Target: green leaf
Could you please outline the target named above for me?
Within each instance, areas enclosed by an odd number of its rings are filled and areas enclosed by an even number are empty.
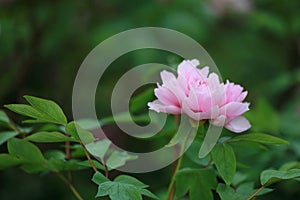
[[[79,164],[81,161],[73,159],[69,160],[59,159],[54,158],[50,158],[47,162],[47,165],[49,169],[56,171],[61,171],[78,170],[85,169],[86,167],[82,165]]]
[[[24,96],[24,97],[30,104],[31,105],[19,104],[14,104],[6,105],[7,108],[19,114],[30,117],[36,119],[34,120],[27,120],[28,123],[46,123],[44,122],[55,123],[65,125],[67,124],[67,120],[61,108],[54,102],[50,100],[47,100],[31,96]]]
[[[47,132],[43,131],[45,132],[38,132],[31,135],[25,138],[25,140],[29,140],[29,141],[45,143],[49,142],[58,142],[73,141],[71,142],[77,141],[73,138],[71,138],[59,132]]]
[[[0,170],[12,167],[20,164],[21,162],[22,164],[22,161],[16,157],[8,154],[0,154]]]
[[[104,157],[111,143],[111,141],[107,139],[102,139],[104,140],[94,142],[89,144],[85,145],[86,148],[89,152],[90,153],[94,156],[100,158],[102,160]]]
[[[92,160],[93,163],[96,168],[101,170],[105,170],[104,166],[102,164],[95,160]],[[78,163],[78,165],[86,167],[90,167],[88,168],[92,167],[90,161],[88,160],[84,161],[82,161]]]
[[[95,139],[92,133],[80,127],[76,122],[72,121],[73,122],[68,123],[66,127],[66,132],[72,136],[79,141],[81,141],[85,144],[93,143],[91,142],[95,141]]]
[[[11,138],[16,137],[14,136],[18,135],[18,133],[14,131],[8,131],[4,132],[0,132],[0,145],[1,145]]]
[[[235,190],[229,186],[221,183],[219,183],[217,188],[217,192],[221,198],[221,200],[241,200],[250,199],[248,198],[258,190],[256,189],[254,189],[254,182],[247,182],[242,184]],[[265,188],[259,192],[256,196],[261,196],[259,195],[265,194],[273,190],[272,189],[266,188]]]
[[[129,153],[125,152],[114,151],[110,156],[106,162],[106,165],[111,169],[115,169],[124,165],[128,161],[137,159],[137,156],[128,154]]]
[[[108,179],[103,175],[99,172],[96,172],[93,176],[92,181],[97,184],[100,185],[100,184],[111,180]]]
[[[216,167],[220,175],[224,180],[227,185],[230,185],[233,178],[235,174],[236,170],[236,158],[233,150],[231,146],[225,143],[221,144],[219,144],[214,147],[212,151],[212,156]]]
[[[229,140],[233,142],[242,141],[248,141],[255,142],[268,145],[275,145],[284,144],[288,144],[288,141],[282,139],[277,137],[266,134],[260,133],[249,133],[251,134],[246,134],[234,137],[235,138],[233,138]]]
[[[179,170],[176,174],[176,194],[177,198],[182,197],[188,193],[189,193],[190,200],[213,200],[213,195],[211,190],[216,188],[215,187],[217,186],[217,182],[215,174],[212,170],[208,169],[194,169],[184,168],[186,169]]]
[[[142,195],[147,196],[153,199],[158,199],[155,195],[145,188],[149,187],[148,186],[136,179],[132,177],[125,175],[118,176],[113,182],[109,180],[100,173],[96,172],[93,177],[92,181],[99,185],[98,190],[96,197],[98,197],[109,196],[111,200],[129,199],[132,200],[142,200]]]
[[[282,180],[286,180],[293,179],[300,177],[300,169],[292,169],[290,170],[285,171],[273,170],[266,170],[262,172],[260,178],[262,186],[263,185],[269,185],[278,182]]]
[[[22,160],[22,162],[38,164],[43,164],[45,161],[43,156],[41,152],[38,147],[31,143],[25,140],[17,139],[18,138],[13,138],[8,141],[8,150],[10,154],[15,156],[21,160]]]
[[[3,110],[0,110],[0,124],[2,124],[6,126],[8,126],[8,125],[10,122],[10,120],[6,114]]]

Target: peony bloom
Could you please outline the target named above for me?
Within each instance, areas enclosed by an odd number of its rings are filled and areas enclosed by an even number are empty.
[[[191,60],[185,60],[179,65],[177,70],[178,74],[177,78],[173,73],[166,71],[161,72],[162,85],[158,84],[156,89],[154,91],[157,100],[148,103],[149,108],[157,112],[162,112],[172,114],[185,114],[195,120],[210,120],[213,125],[218,126],[222,126],[234,132],[241,132],[250,128],[251,126],[247,119],[241,116],[244,113],[249,110],[249,103],[243,102],[247,95],[247,91],[243,92],[243,88],[239,85],[237,85],[228,81],[225,84],[220,82],[218,75],[215,73],[209,73],[209,66],[198,70],[199,61],[195,59]]]

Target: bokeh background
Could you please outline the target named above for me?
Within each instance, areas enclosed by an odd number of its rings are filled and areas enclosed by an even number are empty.
[[[209,53],[217,65],[224,79],[229,79],[242,85],[250,92],[247,101],[251,102],[251,111],[247,115],[253,125],[252,130],[273,134],[288,140],[291,145],[272,148],[268,151],[251,147],[240,148],[237,153],[242,175],[258,182],[260,172],[270,167],[277,167],[286,162],[300,160],[300,11],[300,0],[204,0],[157,0],[153,1],[89,0],[85,1],[73,0],[52,0],[36,1],[0,0],[0,105],[17,102],[23,102],[22,96],[26,94],[55,100],[62,106],[70,120],[72,116],[71,103],[73,81],[82,61],[91,50],[102,41],[115,34],[133,28],[148,26],[164,27],[179,31],[197,40]],[[74,199],[68,188],[55,177],[44,175],[29,175],[17,169],[9,169],[0,172],[0,199],[7,200]],[[105,86],[97,94],[97,110],[100,117],[109,115],[109,97],[115,80],[124,72],[134,66],[150,62],[158,62],[166,64],[173,64],[180,61],[177,57],[166,52],[151,50],[140,50],[123,56],[113,63],[102,80]],[[289,181],[274,186],[277,190],[261,199],[300,199],[299,182]],[[166,187],[170,174],[170,167],[156,172],[136,176],[148,184],[155,193],[159,193],[161,187]],[[93,199],[96,189],[89,179],[92,175],[92,171],[81,171],[74,174],[75,184],[87,199]],[[18,116],[8,112],[13,119],[20,123]]]

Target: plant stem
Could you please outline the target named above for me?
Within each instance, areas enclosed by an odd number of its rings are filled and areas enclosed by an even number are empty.
[[[180,169],[182,163],[184,150],[185,150],[185,147],[189,137],[187,136],[181,148],[180,153],[181,156],[180,157],[178,160],[176,167],[173,173],[171,181],[168,189],[168,193],[167,200],[172,200],[174,199],[175,185],[175,180],[177,171]]]
[[[92,167],[95,173],[96,172],[98,171],[95,165],[94,164],[94,163],[89,154],[89,153],[82,142],[80,142],[80,143],[84,150],[86,156],[89,161],[89,162]]]
[[[73,184],[70,183],[63,175],[56,171],[51,171],[54,173],[64,182],[68,185],[71,190],[78,200],[84,200],[76,189],[73,185]]]
[[[255,191],[247,200],[251,200],[254,199],[254,198],[260,191],[264,189],[265,186],[263,185]]]
[[[202,167],[207,168],[212,164],[213,160],[212,158],[211,158],[208,163],[209,164],[207,164],[204,166]]]

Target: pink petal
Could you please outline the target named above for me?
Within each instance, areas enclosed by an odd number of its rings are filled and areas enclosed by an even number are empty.
[[[228,122],[225,126],[225,128],[226,128],[231,131],[238,133],[248,130],[251,126],[249,122],[245,117],[240,116],[238,117],[237,117]]]
[[[249,110],[249,103],[232,102],[229,103],[225,105],[220,109],[222,114],[227,116],[229,118],[234,118],[238,116],[243,114],[244,113]]]
[[[153,110],[157,112],[160,112],[172,114],[179,114],[181,113],[181,109],[179,107],[171,105],[166,105],[162,104],[159,100],[154,100],[156,101],[150,102],[148,103],[149,109]]]

